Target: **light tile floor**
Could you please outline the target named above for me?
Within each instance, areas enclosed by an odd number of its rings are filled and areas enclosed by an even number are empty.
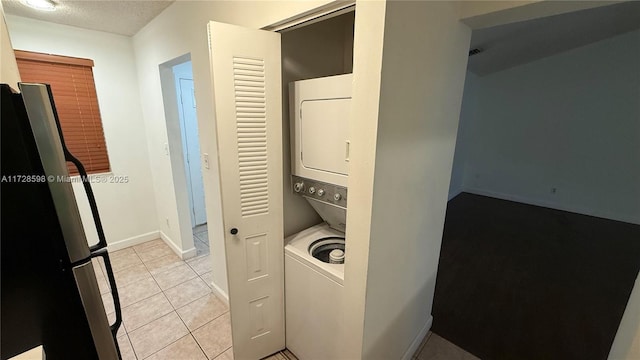
[[[425,338],[413,357],[413,360],[480,360],[480,359],[436,334],[429,331]]]
[[[194,241],[197,251],[197,257],[183,261],[160,239],[155,240],[110,253],[112,265],[121,303],[123,323],[117,337],[123,360],[174,360],[233,360],[229,308],[211,292],[211,261],[209,253],[207,229],[204,225],[194,228]],[[429,331],[412,360],[479,360],[476,357],[437,335]],[[115,317],[114,307],[102,261],[94,259],[97,278],[108,318],[112,323]],[[269,357],[264,360],[298,360],[290,351],[285,350]]]
[[[194,240],[194,244],[196,248],[197,252],[197,256],[210,253],[210,250],[208,238],[208,232],[207,223],[202,225],[196,226],[193,230]]]
[[[198,254],[195,258],[183,261],[160,239],[155,240],[111,253],[110,256],[121,303],[123,323],[117,337],[123,360],[161,359],[207,359],[226,360],[233,359],[230,322],[228,307],[211,292],[211,262],[208,245],[202,239],[207,240],[205,227],[194,230],[194,240],[197,244]],[[108,317],[112,323],[115,316],[113,303],[103,264],[95,267],[98,281]]]

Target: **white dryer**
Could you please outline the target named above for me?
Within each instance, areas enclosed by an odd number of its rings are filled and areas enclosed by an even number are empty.
[[[351,104],[352,82],[352,74],[327,77],[292,82],[289,87],[291,116],[292,170],[294,175],[336,185],[347,187],[347,182],[349,155],[349,121]]]

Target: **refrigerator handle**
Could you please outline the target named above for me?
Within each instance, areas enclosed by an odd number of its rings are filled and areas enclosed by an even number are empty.
[[[106,249],[107,245],[106,240],[98,211],[97,206],[93,192],[89,182],[88,176],[82,163],[69,152],[63,141],[62,144],[66,160],[72,162],[76,167],[80,175],[92,214],[98,237],[98,243],[89,247],[91,252],[97,251],[102,249]]]
[[[111,294],[113,298],[114,305],[116,318],[114,323],[109,325],[114,339],[116,339],[117,333],[121,325],[122,321],[122,314],[120,302],[117,288],[109,256],[106,248],[102,248],[91,253],[91,258],[101,257],[103,258],[111,291]]]
[[[79,172],[90,207],[98,236],[98,243],[89,247],[91,252],[106,248],[107,244],[102,225],[99,215],[94,195],[90,185],[87,173],[82,163],[77,158],[72,155],[66,146],[60,123],[58,114],[53,97],[51,87],[47,85],[47,90],[53,111],[54,116],[64,155],[66,161],[72,162]]]

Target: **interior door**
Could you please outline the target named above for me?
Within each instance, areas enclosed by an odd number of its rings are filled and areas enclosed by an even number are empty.
[[[282,108],[280,34],[214,22],[209,22],[210,53],[218,147],[227,268],[234,353],[236,359],[259,359],[285,348],[284,291],[282,141]]]
[[[194,88],[194,84],[193,79],[179,78],[181,110],[182,114],[186,153],[188,182],[192,209],[192,222],[194,226],[206,223],[206,215],[204,193],[204,187],[201,169],[200,158],[200,149],[198,139],[198,129]]]

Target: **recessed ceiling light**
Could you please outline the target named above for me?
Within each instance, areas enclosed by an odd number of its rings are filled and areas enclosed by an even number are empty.
[[[56,7],[56,3],[51,0],[23,0],[24,4],[35,9],[47,11],[54,11]]]

